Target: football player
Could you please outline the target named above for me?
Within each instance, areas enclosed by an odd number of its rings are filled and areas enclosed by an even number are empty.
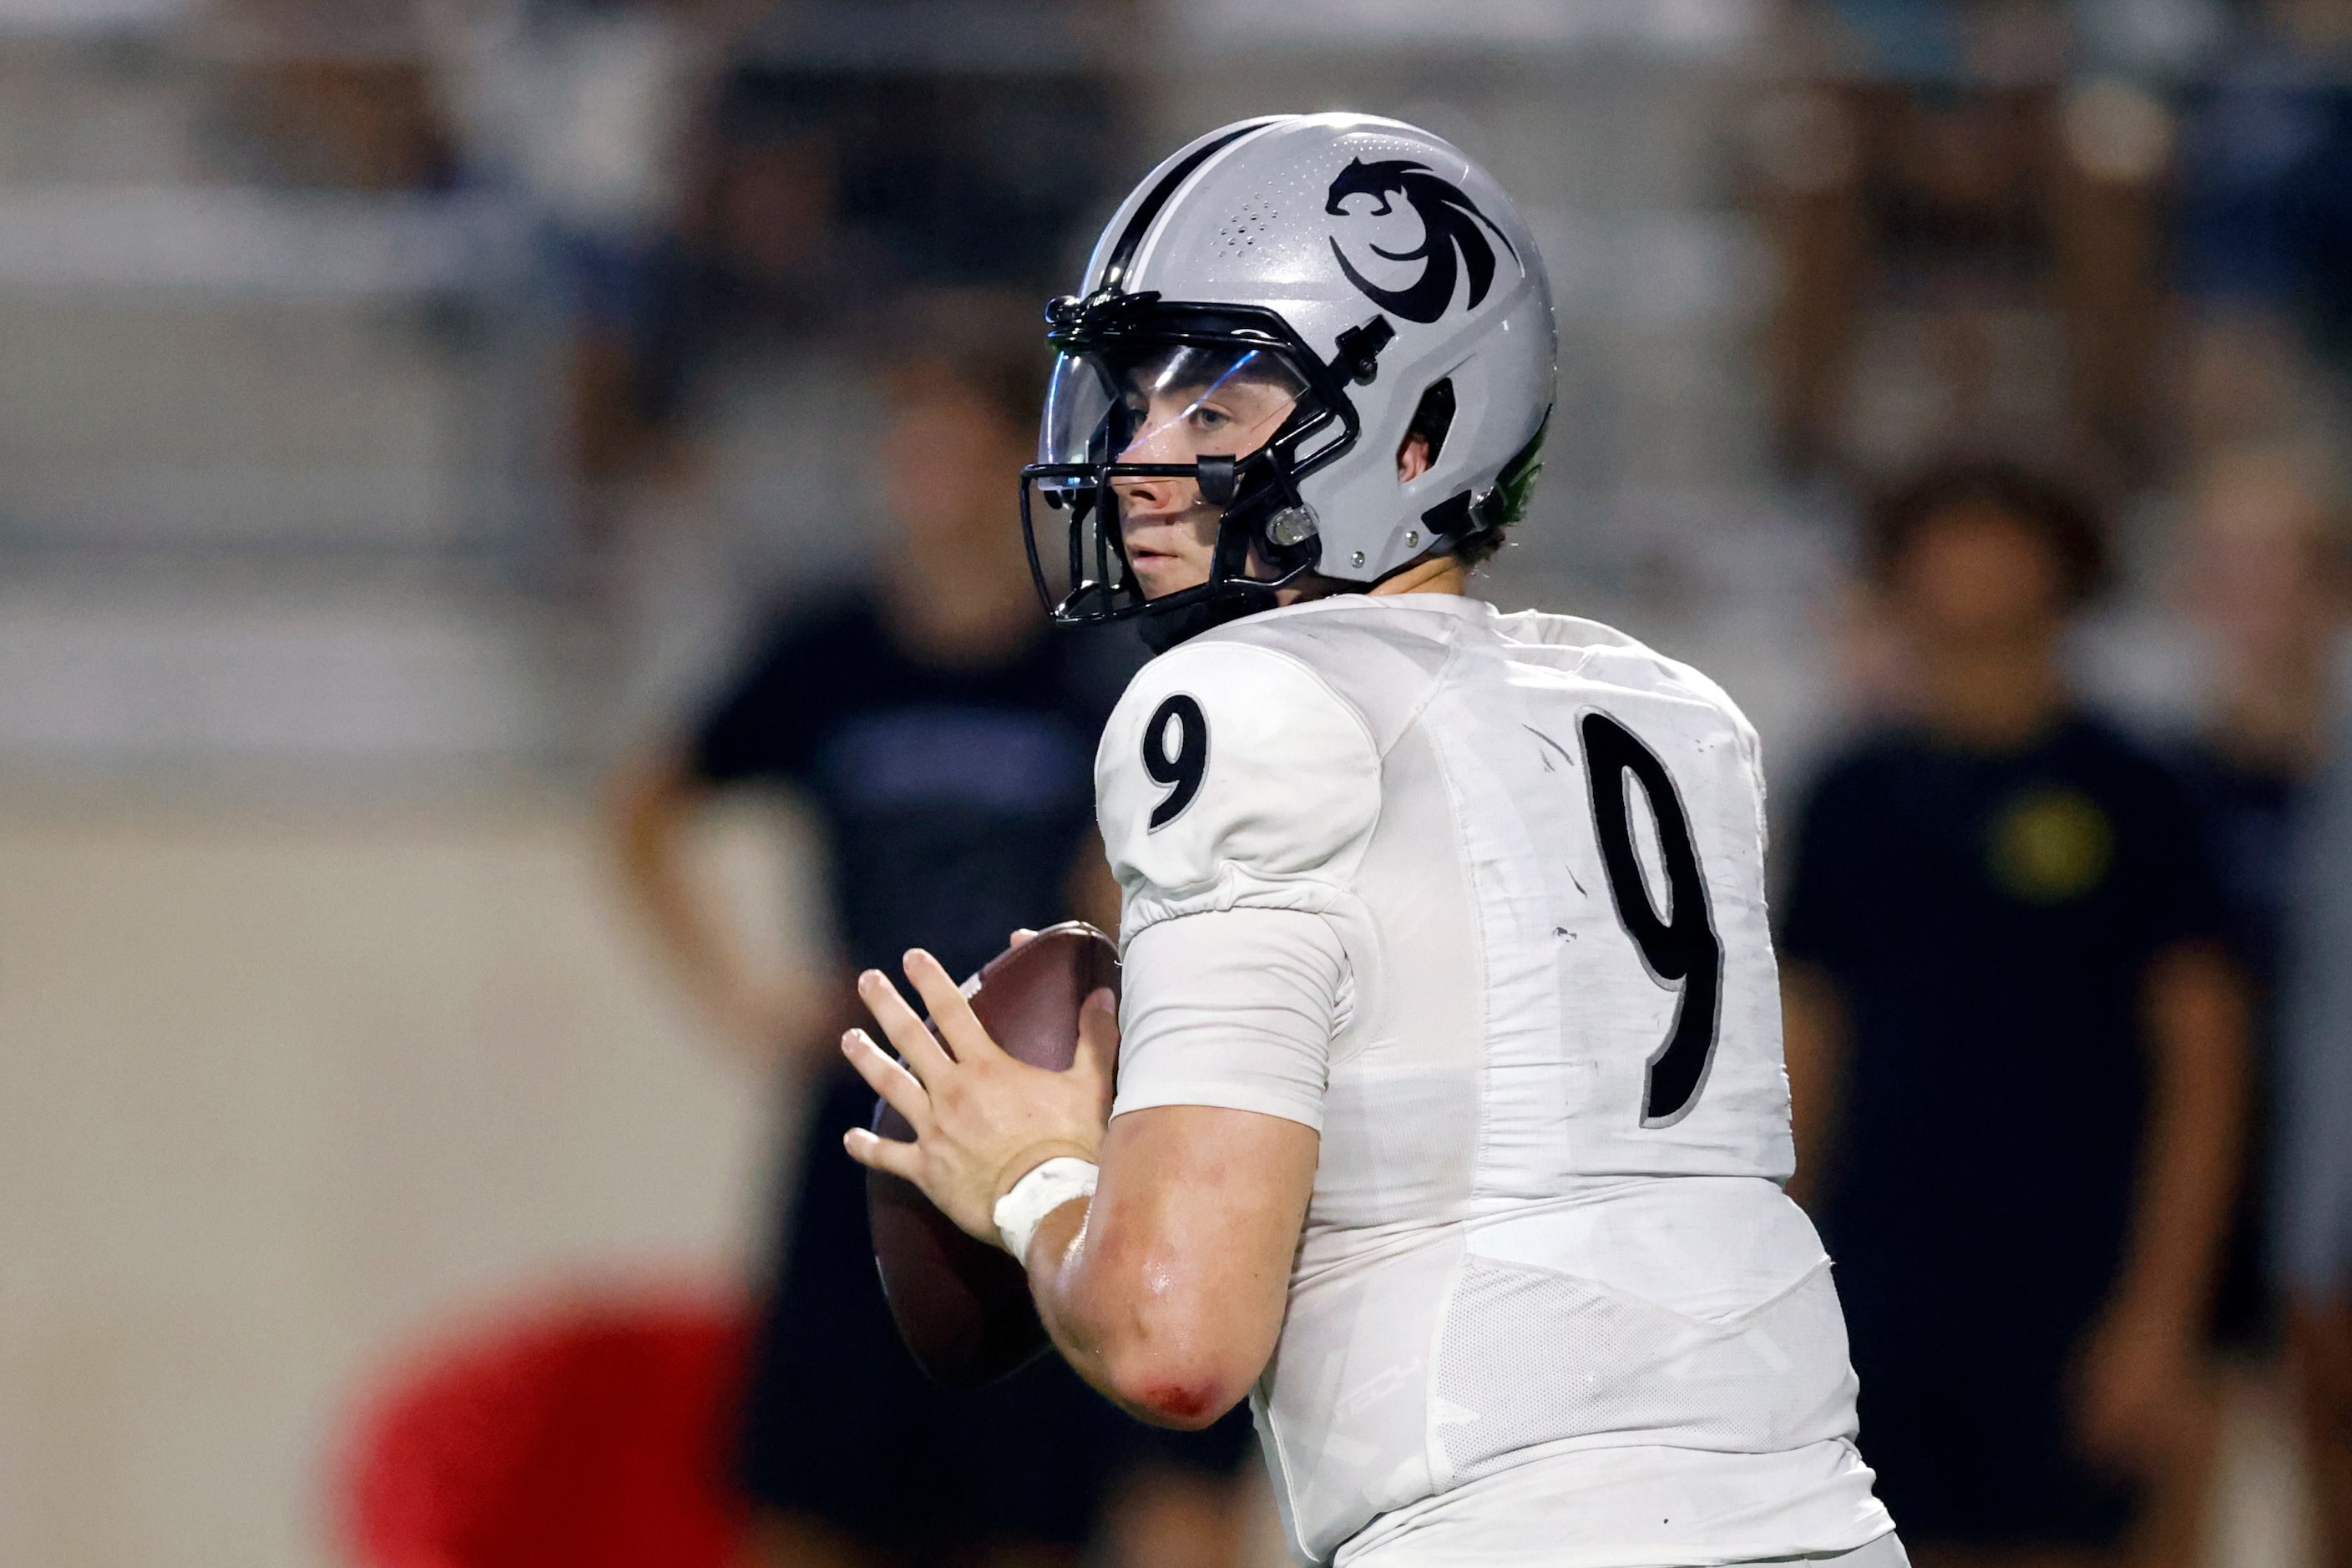
[[[953,1055],[878,971],[859,987],[898,1056],[854,1030],[843,1048],[918,1133],[908,1143],[849,1133],[856,1159],[915,1181],[958,1224],[1020,1257],[1056,1347],[1092,1383],[1146,1420],[1197,1426],[1249,1394],[1287,1528],[1305,1558],[1375,1568],[1466,1563],[1628,1568],[1840,1555],[1873,1568],[1906,1562],[1858,1451],[1843,1321],[1821,1243],[1780,1187],[1793,1167],[1774,959],[1764,917],[1762,786],[1754,731],[1714,682],[1598,624],[1542,614],[1501,615],[1465,589],[1527,505],[1554,393],[1556,342],[1547,281],[1530,234],[1496,183],[1444,141],[1397,121],[1333,113],[1251,120],[1200,139],[1157,169],[1112,217],[1076,295],[1048,310],[1056,361],[1037,462],[1024,475],[1034,565],[1059,620],[1140,616],[1164,651],[1127,690],[1097,752],[1097,816],[1123,897],[1124,1000],[1089,1002],[1078,1065],[1064,1075],[1026,1068],[994,1047],[936,961],[911,952],[904,968]]]

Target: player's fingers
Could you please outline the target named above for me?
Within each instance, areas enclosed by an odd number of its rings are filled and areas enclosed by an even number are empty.
[[[844,1145],[850,1157],[866,1167],[917,1182],[920,1166],[920,1154],[915,1143],[882,1138],[865,1128],[851,1128],[844,1135]]]
[[[1033,928],[1019,928],[1012,931],[1008,946],[1018,947],[1034,937],[1037,933]]]
[[[928,1086],[952,1065],[950,1058],[895,986],[880,971],[867,970],[857,978],[858,994],[915,1077]]]
[[[977,1019],[961,988],[931,954],[919,948],[908,951],[904,962],[907,976],[928,1008],[940,1034],[959,1061],[972,1062],[1002,1051]]]
[[[1115,996],[1108,988],[1097,988],[1083,1002],[1078,1021],[1078,1061],[1107,1085],[1113,1081],[1120,1037]]]
[[[929,1104],[928,1092],[906,1066],[885,1051],[862,1029],[852,1029],[842,1037],[842,1052],[864,1080],[915,1129],[919,1135],[929,1126]]]

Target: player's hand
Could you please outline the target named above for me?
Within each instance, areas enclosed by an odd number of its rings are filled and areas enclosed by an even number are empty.
[[[857,980],[860,994],[901,1059],[895,1059],[861,1028],[843,1037],[843,1052],[867,1083],[908,1121],[917,1135],[912,1142],[884,1139],[861,1127],[846,1133],[844,1146],[858,1163],[914,1183],[951,1221],[974,1237],[995,1245],[994,1204],[1023,1176],[1046,1159],[1067,1155],[1095,1161],[1108,1121],[1118,1037],[1115,1004],[1108,989],[1091,994],[1081,1011],[1077,1056],[1066,1073],[1033,1068],[1010,1057],[988,1036],[953,980],[929,953],[915,949],[904,961],[908,978],[941,1031],[935,1039],[917,1012],[880,971],[867,971]]]
[[[2125,1299],[2111,1304],[2084,1342],[2075,1369],[2076,1434],[2084,1451],[2108,1466],[2128,1473],[2147,1473],[2197,1441],[2206,1391],[2199,1369],[2195,1322],[2184,1314]]]

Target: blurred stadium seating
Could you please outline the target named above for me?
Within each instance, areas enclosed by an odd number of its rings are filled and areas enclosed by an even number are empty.
[[[1911,90],[1919,7],[1734,0],[833,0],[693,21],[724,56],[684,130],[656,237],[692,265],[629,274],[665,311],[602,382],[560,371],[583,334],[579,276],[551,253],[549,212],[467,121],[465,74],[489,0],[0,0],[0,1559],[58,1568],[292,1568],[337,1561],[330,1458],[396,1352],[487,1302],[593,1279],[727,1280],[746,1265],[771,1090],[717,1066],[624,930],[590,835],[586,780],[709,672],[760,598],[842,575],[866,549],[873,407],[857,377],[860,334],[904,282],[976,278],[1056,292],[1116,193],[1178,138],[1265,107],[1360,107],[1421,120],[1485,160],[1529,211],[1561,306],[1563,383],[1538,513],[1493,575],[1494,597],[1592,614],[1725,676],[1790,781],[1847,721],[1868,660],[1847,635],[1850,472],[1783,468],[1765,339],[1794,267],[1766,186],[1808,166],[1785,110],[1827,84]],[[2088,690],[2137,720],[2179,723],[2199,711],[2199,649],[2159,592],[2171,494],[2161,432],[2121,480],[2125,591],[2077,650]],[[2162,296],[2150,354],[2231,409],[2255,382],[2302,433],[2344,451],[2337,371],[2294,300],[2270,311]],[[2049,90],[2120,83],[2183,124],[2216,92],[2233,12],[2213,0],[2110,0]],[[1857,452],[1952,439],[1927,306],[1896,289],[1864,301],[1845,401],[1874,413]],[[2309,1552],[2275,1393],[2234,1410],[2212,1562],[2298,1568]],[[2031,412],[2063,402],[2063,335],[2041,300],[2002,298],[1981,335],[1991,405]],[[822,948],[793,895],[808,871],[717,844],[783,946]],[[659,434],[626,472],[582,472],[566,440],[599,396]]]

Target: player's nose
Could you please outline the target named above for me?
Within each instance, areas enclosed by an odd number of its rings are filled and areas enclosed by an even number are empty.
[[[1174,476],[1132,476],[1114,480],[1123,512],[1129,517],[1179,517],[1199,500],[1196,481]],[[1139,433],[1118,458],[1123,463],[1190,466],[1197,459],[1192,444],[1179,422],[1163,419],[1152,422]]]
[[[1121,518],[1130,525],[1173,519],[1189,510],[1197,496],[1196,481],[1166,476],[1116,478],[1112,486],[1118,496]]]

